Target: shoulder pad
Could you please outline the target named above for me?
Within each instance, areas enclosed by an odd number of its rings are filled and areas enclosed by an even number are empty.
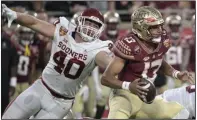
[[[109,54],[113,52],[111,50],[113,46],[113,42],[109,40],[104,41],[98,40],[96,40],[93,44],[91,48],[90,47],[89,51],[93,51],[93,53],[97,54],[98,52],[103,51],[107,52]]]
[[[113,42],[110,40],[103,41],[98,39],[98,40],[95,41],[93,49],[109,48],[107,49],[111,50],[113,46]]]
[[[136,43],[136,41],[131,34],[128,35],[124,36],[117,40],[114,46],[113,50],[115,54],[116,55],[122,58],[127,59],[134,59],[132,47],[133,49]]]
[[[60,17],[52,24],[56,25],[59,25],[64,27],[64,28],[68,29],[69,23],[68,19],[67,19],[64,17]]]

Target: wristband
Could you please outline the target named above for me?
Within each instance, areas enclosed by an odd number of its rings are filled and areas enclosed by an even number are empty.
[[[127,82],[125,80],[122,84],[122,89],[129,90],[129,86],[131,82]]]
[[[178,79],[178,75],[180,72],[181,71],[174,70],[172,74],[173,77],[177,79]]]
[[[12,77],[10,82],[10,86],[11,86],[15,87],[17,83],[17,78],[16,77]]]

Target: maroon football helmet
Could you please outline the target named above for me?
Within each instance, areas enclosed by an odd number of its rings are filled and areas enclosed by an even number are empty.
[[[78,18],[77,27],[77,31],[81,36],[84,41],[92,41],[100,37],[100,36],[104,29],[104,18],[102,14],[96,9],[92,8],[89,8],[87,9],[81,13],[81,14]]]
[[[170,15],[166,18],[166,22],[165,20],[167,27],[168,25],[171,35],[171,37],[175,38],[173,39],[178,39],[180,35],[180,31],[182,23],[182,19],[180,15]]]

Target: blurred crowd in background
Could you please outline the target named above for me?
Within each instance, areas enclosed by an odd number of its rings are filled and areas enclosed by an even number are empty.
[[[130,32],[131,24],[130,24],[132,12],[138,7],[146,5],[153,6],[160,10],[166,21],[165,22],[164,26],[167,30],[173,42],[172,49],[169,50],[166,56],[166,60],[177,69],[182,70],[188,70],[195,75],[195,1],[145,1],[147,2],[139,1],[90,1],[2,1],[2,5],[4,3],[13,10],[29,14],[46,21],[53,23],[58,17],[63,16],[70,20],[73,20],[75,14],[88,8],[96,8],[101,11],[104,15],[106,25],[106,29],[101,37],[102,40],[110,39],[114,42],[121,36]],[[36,79],[40,76],[42,71],[48,62],[50,56],[51,44],[50,39],[24,27],[19,26],[15,21],[9,30],[7,27],[6,18],[2,18],[1,45],[2,63],[2,76],[1,80],[2,86],[2,113],[3,113],[10,100],[13,99],[29,86]],[[92,90],[95,95],[93,96],[89,95],[89,100],[85,101],[92,101],[92,98],[99,101],[100,100],[105,101],[98,105],[99,102],[94,102],[91,108],[85,110],[89,112],[84,112],[85,116],[99,118],[107,116],[107,95],[98,97],[102,92],[103,88],[100,93],[96,90]],[[159,75],[155,83],[155,84],[158,89],[158,94],[164,90],[180,86],[185,83],[177,83],[165,76]],[[79,110],[78,106],[74,107],[75,111],[82,111],[86,109],[82,107]],[[90,90],[94,88],[91,83]],[[17,82],[13,82],[16,76]]]

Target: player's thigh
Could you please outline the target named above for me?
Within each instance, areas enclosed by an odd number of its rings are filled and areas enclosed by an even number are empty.
[[[148,104],[144,103],[143,107],[141,108],[141,112],[145,114],[150,118],[161,119],[172,118],[182,111],[184,109],[183,106],[182,106],[176,102],[168,102],[159,96],[157,96],[153,102],[152,104]],[[138,116],[139,118],[143,118],[143,116]]]
[[[14,95],[11,99],[13,100],[14,99],[20,94],[24,91],[29,87],[29,83],[28,82],[25,82],[21,83],[17,83],[17,84]]]
[[[136,115],[135,114],[141,107],[142,103],[139,98],[127,91],[123,90],[112,90],[111,95],[110,93],[109,104],[110,109],[109,113],[108,118],[113,119],[126,119],[130,118],[132,115]]]
[[[84,109],[84,102],[82,96],[78,95],[80,94],[78,92],[75,96],[74,104],[73,105],[72,109],[73,113],[82,113]]]
[[[59,117],[57,116],[56,115],[49,112],[43,109],[42,109],[34,116],[30,118],[33,119],[56,119]]]
[[[32,115],[39,111],[41,107],[40,100],[39,93],[35,91],[36,87],[36,86],[34,83],[33,85],[20,94],[18,97],[11,102],[10,103],[7,108],[3,116],[3,118],[13,118],[15,119],[28,118]]]
[[[37,119],[63,119],[63,117],[65,117],[68,113],[72,107],[74,100],[75,99],[71,100],[68,100],[57,98],[49,94],[45,94],[42,98],[41,103],[42,107],[42,111],[40,111],[34,116],[36,120]]]

